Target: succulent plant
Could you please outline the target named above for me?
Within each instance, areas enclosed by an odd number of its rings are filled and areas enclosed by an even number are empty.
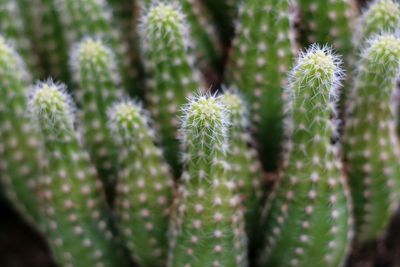
[[[330,117],[334,111],[334,104],[330,101],[337,96],[337,88],[341,75],[339,60],[329,49],[312,46],[309,50],[301,55],[292,71],[289,89],[292,100],[291,107],[291,115],[288,119],[288,124],[292,130],[287,152],[285,156],[284,168],[271,194],[263,212],[262,225],[262,230],[265,240],[264,248],[260,253],[260,266],[325,266],[342,266],[352,237],[352,224],[350,194],[341,171],[341,165],[336,149],[332,146],[330,141],[335,129]]]
[[[45,232],[55,257],[62,266],[126,266],[126,262],[120,253],[110,226],[110,211],[105,199],[101,182],[97,178],[96,170],[90,162],[88,153],[82,150],[79,138],[74,128],[73,104],[63,85],[49,82],[40,83],[34,88],[29,101],[29,106],[33,121],[38,128],[45,147],[45,151],[48,158],[48,165],[45,169],[40,188],[43,198],[41,204],[42,211],[41,219],[45,227]]]
[[[347,106],[345,132],[343,138],[343,153],[354,202],[354,208],[356,239],[358,243],[372,240],[383,232],[392,214],[397,207],[399,199],[399,177],[400,168],[398,161],[400,154],[398,150],[398,143],[396,138],[394,112],[391,108],[391,97],[396,87],[396,79],[400,71],[400,39],[390,34],[384,34],[371,39],[368,43],[367,47],[363,49],[358,71],[354,81],[354,89],[351,93]]]
[[[200,73],[194,68],[193,57],[189,51],[189,43],[186,26],[182,13],[176,5],[160,2],[151,6],[148,12],[142,19],[141,31],[143,54],[144,54],[143,61],[147,71],[148,76],[147,85],[148,89],[147,96],[149,109],[156,123],[157,128],[160,132],[162,138],[162,142],[165,147],[165,157],[174,169],[176,176],[179,176],[180,170],[179,153],[178,128],[180,112],[179,107],[186,103],[186,98],[195,92],[200,88]]]
[[[222,95],[221,102],[229,112],[228,140],[230,145],[228,151],[228,161],[231,165],[230,172],[231,179],[235,181],[237,185],[238,191],[240,193],[241,201],[245,209],[245,219],[247,235],[250,243],[258,237],[259,233],[258,234],[259,219],[261,212],[262,205],[266,196],[264,188],[262,166],[257,157],[257,153],[251,145],[251,138],[248,132],[249,121],[248,120],[248,114],[245,103],[239,94],[232,92],[235,90],[229,90]]]
[[[233,50],[227,72],[227,84],[235,87],[244,94],[245,100],[249,103],[251,123],[258,149],[262,158],[263,165],[269,170],[276,170],[282,148],[283,136],[283,90],[286,83],[286,72],[291,66],[295,51],[294,42],[294,32],[292,21],[293,16],[290,12],[290,0],[250,0],[243,2],[239,10],[239,22],[236,28],[236,36],[233,42]]]
[[[243,213],[240,207],[240,199],[236,192],[236,182],[228,176],[230,166],[226,152],[227,146],[227,132],[228,120],[226,111],[218,98],[210,96],[200,96],[190,101],[184,108],[184,113],[182,127],[182,142],[186,148],[184,156],[186,169],[182,177],[182,182],[179,186],[179,196],[176,202],[170,233],[170,252],[167,266],[173,267],[186,266],[198,267],[203,266],[247,266],[247,255]]]
[[[28,220],[32,223],[37,223],[39,218],[38,197],[36,193],[41,161],[40,154],[40,144],[37,133],[32,126],[26,113],[26,90],[30,81],[30,77],[21,58],[2,36],[0,36],[0,146],[0,165],[2,190],[6,196],[18,211]]]
[[[115,186],[117,160],[118,150],[109,130],[108,123],[107,109],[122,96],[123,92],[120,88],[121,80],[113,53],[109,48],[105,46],[101,40],[95,40],[91,38],[87,38],[80,42],[75,48],[71,56],[70,61],[75,82],[80,87],[75,90],[79,103],[82,107],[81,113],[82,113],[81,119],[83,123],[82,127],[85,146],[88,150],[92,160],[95,164],[105,186],[108,198],[112,203],[114,184]]]
[[[169,220],[170,207],[172,203],[173,185],[173,180],[168,167],[163,158],[161,150],[155,146],[155,135],[153,130],[149,128],[149,120],[140,105],[131,101],[124,101],[115,104],[110,110],[110,126],[119,145],[119,172],[116,199],[116,215],[118,219],[118,226],[125,243],[136,261],[142,266],[165,266],[168,246],[167,235]]]
[[[118,72],[122,79],[123,86],[126,91],[133,95],[139,95],[140,91],[135,79],[137,75],[136,71],[132,66],[130,57],[126,56],[128,48],[128,44],[124,42],[119,28],[115,26],[116,21],[108,4],[105,0],[57,0],[58,13],[64,15],[60,16],[66,31],[66,36],[70,47],[75,43],[80,41],[84,38],[89,37],[101,39],[102,41],[107,42],[109,47],[115,55]]]

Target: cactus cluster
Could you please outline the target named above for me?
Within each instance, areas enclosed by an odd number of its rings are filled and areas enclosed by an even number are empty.
[[[396,99],[396,82],[400,72],[400,39],[396,32],[400,27],[400,4],[394,0],[376,0],[363,9],[351,0],[247,0],[243,1],[201,0],[118,1],[112,0],[1,0],[0,8],[0,191],[20,215],[47,240],[55,260],[60,266],[107,267],[141,266],[146,267],[309,267],[342,267],[352,249],[358,249],[383,235],[400,201],[400,149],[398,139],[400,105]]]

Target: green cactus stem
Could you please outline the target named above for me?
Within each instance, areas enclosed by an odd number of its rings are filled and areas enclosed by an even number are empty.
[[[357,12],[356,8],[357,4],[354,0],[332,0],[328,1],[310,0],[299,0],[298,5],[301,13],[300,24],[304,39],[300,41],[305,45],[316,43],[327,43],[332,44],[335,49],[344,57],[346,65],[353,51],[353,46],[352,39],[354,32],[353,28]]]
[[[286,71],[291,67],[294,53],[294,34],[289,0],[251,0],[243,2],[239,12],[239,22],[236,29],[237,35],[233,42],[233,49],[227,73],[226,83],[239,89],[243,94],[250,107],[251,120],[255,139],[257,143],[264,167],[268,170],[275,170],[278,164],[277,160],[281,152],[283,136],[283,89],[286,83]]]
[[[142,47],[144,54],[143,60],[147,71],[148,77],[147,83],[148,91],[146,96],[151,114],[156,123],[157,130],[159,130],[165,150],[165,157],[173,168],[176,176],[179,176],[180,170],[180,163],[178,158],[179,144],[177,137],[178,131],[178,121],[180,113],[179,107],[186,103],[186,98],[195,92],[200,88],[200,74],[195,68],[193,62],[193,57],[189,51],[189,46],[186,34],[187,29],[181,11],[174,5],[159,2],[154,4],[143,17],[141,27]]]
[[[291,116],[289,124],[292,128],[291,139],[287,145],[287,149],[283,170],[277,183],[263,212],[262,227],[265,239],[264,249],[260,253],[260,266],[294,266],[337,267],[343,264],[350,242],[352,234],[352,227],[350,193],[341,170],[341,163],[335,149],[331,144],[330,140],[335,130],[330,118],[334,109],[334,104],[330,99],[337,97],[336,89],[341,73],[338,59],[326,48],[313,47],[300,56],[291,74],[290,91],[292,100],[291,107]]]
[[[67,31],[67,35],[70,46],[86,37],[90,37],[100,39],[106,42],[115,55],[119,74],[121,76],[124,89],[133,95],[137,95],[140,94],[138,84],[135,80],[137,76],[136,70],[132,66],[128,51],[128,44],[123,41],[122,34],[117,26],[111,10],[105,0],[57,0],[59,14],[63,14],[62,18],[64,27]]]
[[[95,164],[105,187],[108,199],[112,203],[114,189],[117,171],[116,171],[118,150],[108,127],[108,122],[107,109],[111,107],[113,103],[121,97],[122,93],[120,89],[121,80],[118,74],[116,62],[112,51],[103,44],[101,40],[96,40],[87,38],[80,42],[73,51],[70,61],[75,82],[79,87],[77,92],[79,103],[82,107],[83,134],[85,146],[88,150],[92,160]]]
[[[118,226],[126,244],[136,262],[143,266],[165,266],[168,245],[167,236],[170,208],[172,203],[173,181],[168,166],[164,161],[161,150],[154,145],[154,132],[149,128],[148,119],[139,105],[128,100],[114,105],[110,111],[110,126],[119,144],[119,177],[117,186],[116,207],[116,215],[118,219]]]
[[[240,198],[236,193],[236,182],[230,179],[228,170],[230,166],[226,152],[227,144],[228,119],[226,111],[218,98],[209,96],[199,96],[184,107],[182,131],[182,141],[186,149],[185,160],[186,170],[182,177],[182,183],[179,187],[179,196],[175,208],[175,213],[172,222],[170,242],[170,251],[168,263],[169,267],[189,266],[193,267],[216,266],[247,266],[246,242],[243,213],[240,207]]]
[[[251,138],[247,132],[249,124],[247,110],[244,102],[238,94],[231,91],[227,91],[223,95],[221,99],[223,103],[229,111],[230,123],[228,129],[229,149],[228,153],[231,166],[231,178],[236,181],[243,204],[245,208],[245,215],[246,229],[250,245],[252,245],[252,241],[256,239],[259,234],[258,232],[259,220],[262,205],[265,195],[263,188],[263,175],[261,163],[258,161],[257,152],[251,146]]]
[[[41,205],[43,211],[41,218],[45,227],[45,231],[50,243],[51,248],[58,262],[63,266],[79,266],[83,267],[94,266],[126,266],[125,261],[120,254],[109,225],[109,219],[110,211],[105,200],[101,182],[97,180],[96,170],[89,161],[89,156],[81,147],[78,135],[73,126],[72,101],[65,91],[63,85],[58,85],[51,82],[38,84],[33,90],[29,104],[34,123],[38,126],[49,159],[41,185],[41,191],[43,198]]]
[[[32,44],[27,31],[23,22],[20,18],[22,16],[18,1],[14,0],[2,0],[0,3],[0,30],[2,35],[8,40],[21,56],[25,61],[30,72],[41,76],[42,71],[39,65],[39,59],[33,50]]]
[[[26,108],[26,98],[25,96],[27,85],[30,81],[30,77],[26,70],[22,61],[11,46],[5,40],[1,35],[0,40],[0,83],[1,87],[0,94],[0,165],[2,190],[10,201],[23,216],[32,223],[38,222],[38,198],[36,192],[40,166],[40,151],[39,139],[37,133],[30,124],[29,119],[25,114]]]
[[[391,107],[391,97],[396,87],[396,79],[400,71],[400,39],[394,36],[385,34],[374,38],[368,42],[367,46],[362,52],[357,75],[354,81],[354,88],[348,102],[346,117],[347,117],[343,139],[344,144],[343,148],[344,158],[347,169],[354,202],[354,210],[356,226],[356,242],[364,242],[375,238],[384,231],[392,214],[399,203],[400,189],[400,183],[399,179],[400,169],[398,162],[400,155],[395,134],[395,124],[394,113]]]

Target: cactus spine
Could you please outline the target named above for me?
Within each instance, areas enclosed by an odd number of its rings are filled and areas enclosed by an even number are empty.
[[[77,92],[78,98],[82,108],[83,134],[85,145],[89,151],[92,160],[96,165],[105,186],[107,195],[110,201],[112,200],[114,184],[115,184],[117,159],[118,152],[114,141],[108,128],[108,124],[107,109],[111,107],[113,103],[121,97],[122,93],[118,87],[121,83],[114,57],[112,51],[103,45],[102,41],[88,38],[78,44],[71,57],[72,72],[76,82],[80,87]]]
[[[0,165],[2,186],[6,195],[11,202],[26,219],[32,222],[38,222],[38,205],[36,192],[39,175],[39,164],[40,162],[39,143],[37,132],[33,130],[25,113],[26,105],[25,91],[30,80],[30,76],[26,71],[23,63],[12,47],[8,45],[3,37],[0,37],[0,84],[1,88],[0,93]]]
[[[111,11],[105,0],[57,0],[58,11],[62,16],[64,26],[67,31],[67,38],[70,45],[80,41],[85,37],[99,38],[108,43],[110,48],[115,55],[117,63],[118,71],[122,79],[124,89],[135,95],[139,94],[137,83],[133,81],[137,75],[136,70],[132,69],[130,58],[126,56],[128,48],[127,44],[123,41],[119,28],[114,26],[115,22]]]
[[[294,52],[294,36],[290,11],[290,5],[288,0],[250,0],[243,3],[239,11],[239,23],[236,30],[237,35],[233,42],[233,51],[227,74],[227,83],[239,89],[244,95],[250,107],[252,126],[254,127],[255,137],[264,166],[269,170],[276,169],[283,139],[283,127],[282,123],[283,111],[283,99],[282,89],[286,82],[286,72],[291,66]]]
[[[226,153],[227,139],[227,122],[226,112],[218,99],[214,97],[200,96],[185,106],[182,128],[183,143],[186,148],[185,160],[186,170],[182,177],[182,183],[179,187],[179,198],[177,202],[171,229],[170,250],[168,267],[190,266],[194,267],[213,266],[247,266],[246,242],[242,210],[239,208],[240,200],[236,192],[235,182],[229,179],[228,174],[229,165]]]
[[[326,48],[313,47],[305,53],[301,55],[291,74],[290,91],[293,100],[292,105],[291,123],[293,130],[285,159],[284,168],[265,208],[262,223],[265,236],[265,246],[260,255],[260,266],[295,266],[332,267],[341,266],[347,251],[352,233],[351,226],[350,194],[341,171],[341,165],[335,149],[329,142],[334,132],[334,127],[330,120],[333,108],[330,98],[337,97],[336,87],[340,76],[340,69],[338,59]]]
[[[165,156],[174,170],[176,175],[180,174],[179,152],[179,143],[177,137],[179,107],[186,102],[186,98],[196,91],[200,88],[199,75],[198,71],[193,67],[193,58],[189,52],[186,28],[182,13],[176,5],[166,4],[160,2],[150,7],[150,8],[143,18],[141,28],[142,46],[145,56],[144,63],[148,73],[148,78],[147,82],[148,90],[147,97],[149,104],[149,108],[160,132],[165,150]]]
[[[257,153],[250,145],[250,137],[247,132],[249,124],[247,110],[244,102],[238,94],[228,91],[223,94],[221,99],[223,104],[229,111],[229,119],[230,123],[228,129],[228,137],[230,145],[228,153],[231,166],[231,178],[237,183],[239,192],[245,209],[246,229],[250,244],[257,238],[257,232],[259,224],[259,219],[261,212],[261,206],[264,196],[262,178],[262,167],[257,157]]]
[[[302,36],[306,39],[301,42],[306,45],[314,43],[327,43],[332,44],[335,49],[347,60],[353,51],[353,47],[352,38],[354,31],[353,27],[356,15],[356,4],[354,0],[332,0],[328,1],[310,0],[299,0],[298,3],[301,13]]]
[[[96,179],[96,170],[90,163],[88,154],[82,150],[77,134],[73,128],[72,101],[66,93],[63,86],[48,82],[38,84],[32,93],[29,106],[34,120],[40,131],[49,160],[41,186],[43,197],[42,206],[43,210],[42,219],[46,227],[46,233],[53,251],[59,263],[65,266],[125,266],[124,261],[118,253],[118,246],[114,243],[114,238],[109,226],[109,210],[106,204],[102,190],[101,182]]]
[[[347,118],[344,136],[344,144],[343,151],[355,206],[356,235],[358,243],[370,240],[382,233],[399,201],[400,184],[399,180],[400,168],[398,164],[399,153],[397,140],[395,134],[395,124],[393,112],[391,108],[391,96],[396,87],[396,79],[400,70],[400,39],[390,35],[381,35],[369,41],[368,46],[362,52],[359,68],[354,83],[354,87],[347,106]]]
[[[162,152],[154,145],[154,132],[149,129],[148,120],[141,107],[137,104],[125,101],[114,105],[110,112],[110,125],[119,144],[119,177],[117,186],[116,207],[116,213],[118,220],[118,227],[134,259],[142,266],[165,266],[167,254],[167,235],[170,207],[172,202],[173,182],[167,165],[162,157]]]

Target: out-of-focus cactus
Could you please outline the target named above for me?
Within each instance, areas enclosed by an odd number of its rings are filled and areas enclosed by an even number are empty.
[[[400,155],[396,138],[394,113],[391,107],[391,97],[396,87],[396,82],[400,69],[400,39],[392,35],[385,34],[374,38],[369,41],[367,46],[362,52],[357,75],[354,81],[354,88],[347,103],[345,132],[343,138],[344,145],[343,149],[347,173],[348,173],[355,207],[354,211],[356,224],[356,237],[358,242],[368,241],[376,237],[384,231],[392,214],[399,203],[400,191],[400,168],[398,161]]]
[[[262,167],[258,160],[257,153],[250,145],[250,137],[247,132],[249,124],[246,105],[239,95],[230,91],[226,91],[221,98],[222,103],[229,112],[228,140],[229,144],[228,153],[229,157],[228,161],[231,165],[230,176],[237,184],[242,202],[245,209],[246,229],[250,244],[259,236],[258,229],[261,212],[262,203],[265,198],[262,179],[263,176]]]
[[[243,213],[240,207],[240,198],[236,193],[236,183],[229,176],[229,164],[226,151],[227,145],[228,118],[225,110],[219,99],[213,97],[201,96],[194,99],[185,106],[182,130],[183,143],[186,149],[185,160],[186,170],[182,177],[182,183],[179,187],[179,196],[175,207],[170,234],[170,251],[168,263],[168,267],[190,266],[194,267],[215,266],[247,266],[246,242]]]
[[[101,39],[104,42],[106,42],[115,55],[117,63],[118,71],[122,79],[123,85],[125,90],[134,95],[139,95],[139,84],[135,81],[137,74],[131,63],[131,58],[127,56],[128,46],[123,40],[122,35],[119,28],[115,26],[114,18],[111,10],[105,0],[55,0],[65,28],[67,39],[70,45],[81,40],[85,37],[89,37]]]
[[[39,141],[37,133],[31,125],[26,113],[26,89],[30,80],[29,76],[22,61],[11,46],[6,41],[3,37],[0,37],[0,146],[0,157],[1,183],[6,196],[22,215],[31,222],[38,222],[38,199],[36,191],[39,174],[40,164]]]
[[[283,89],[286,83],[286,71],[291,67],[294,53],[294,36],[292,22],[292,15],[290,11],[290,0],[250,0],[243,3],[239,11],[239,22],[236,29],[237,35],[233,42],[233,50],[227,72],[227,84],[238,88],[244,95],[245,99],[249,104],[253,131],[264,166],[269,170],[276,169],[282,146],[283,134]]]
[[[341,171],[341,164],[335,148],[331,145],[330,141],[335,129],[330,119],[335,105],[329,99],[337,97],[336,87],[341,75],[338,59],[326,48],[319,48],[314,46],[305,53],[301,55],[291,74],[290,91],[292,100],[291,107],[291,117],[288,123],[292,127],[291,140],[288,144],[288,151],[285,158],[284,168],[265,208],[262,223],[262,227],[265,240],[265,247],[260,253],[260,266],[290,266],[337,267],[343,264],[352,234],[352,228],[350,194]]]
[[[21,20],[22,15],[17,0],[2,0],[0,3],[0,31],[3,36],[15,47],[17,51],[25,61],[30,72],[38,76],[42,74],[43,70],[42,71],[39,65],[39,59],[33,50],[32,44],[27,31],[23,20]]]
[[[142,47],[144,54],[143,60],[147,71],[147,85],[148,89],[147,96],[150,111],[162,138],[163,144],[165,147],[165,157],[173,168],[177,177],[180,173],[179,152],[179,143],[177,137],[180,111],[179,109],[181,105],[186,103],[186,98],[195,92],[200,88],[200,80],[198,71],[194,68],[193,57],[190,53],[186,26],[182,13],[176,5],[159,2],[150,7],[147,14],[143,15],[141,29]]]
[[[299,0],[298,4],[300,11],[300,27],[302,31],[302,40],[303,45],[308,45],[314,43],[332,44],[335,49],[343,56],[346,64],[353,52],[353,47],[352,38],[354,34],[354,24],[357,12],[356,8],[356,4],[354,0],[331,0],[327,1],[311,0]]]
[[[108,124],[107,109],[111,107],[113,103],[121,97],[122,93],[119,87],[121,83],[116,64],[112,51],[103,44],[101,40],[96,40],[88,38],[78,44],[76,48],[74,49],[70,60],[75,82],[80,88],[76,90],[79,102],[82,107],[82,115],[84,144],[88,148],[92,161],[95,163],[104,184],[109,201],[112,201],[113,191],[115,183],[118,151],[115,143],[108,128]]]
[[[122,236],[134,259],[142,266],[165,266],[168,245],[167,236],[169,221],[170,207],[172,203],[173,181],[167,165],[164,161],[161,150],[154,145],[154,132],[149,128],[148,119],[139,105],[128,101],[125,101],[114,105],[110,112],[110,126],[119,144],[119,172],[116,199],[116,213],[118,220],[118,226]]]
[[[58,262],[64,266],[106,266],[110,267],[119,266],[125,266],[125,261],[120,254],[109,226],[109,210],[102,191],[102,183],[96,179],[96,170],[90,163],[88,154],[82,150],[77,134],[74,129],[72,101],[65,91],[63,85],[57,85],[50,82],[38,84],[33,90],[29,105],[33,121],[39,129],[45,146],[45,151],[48,156],[48,165],[45,169],[45,174],[41,183],[40,190],[43,195],[41,219],[45,227],[45,231],[50,243],[53,252]]]

